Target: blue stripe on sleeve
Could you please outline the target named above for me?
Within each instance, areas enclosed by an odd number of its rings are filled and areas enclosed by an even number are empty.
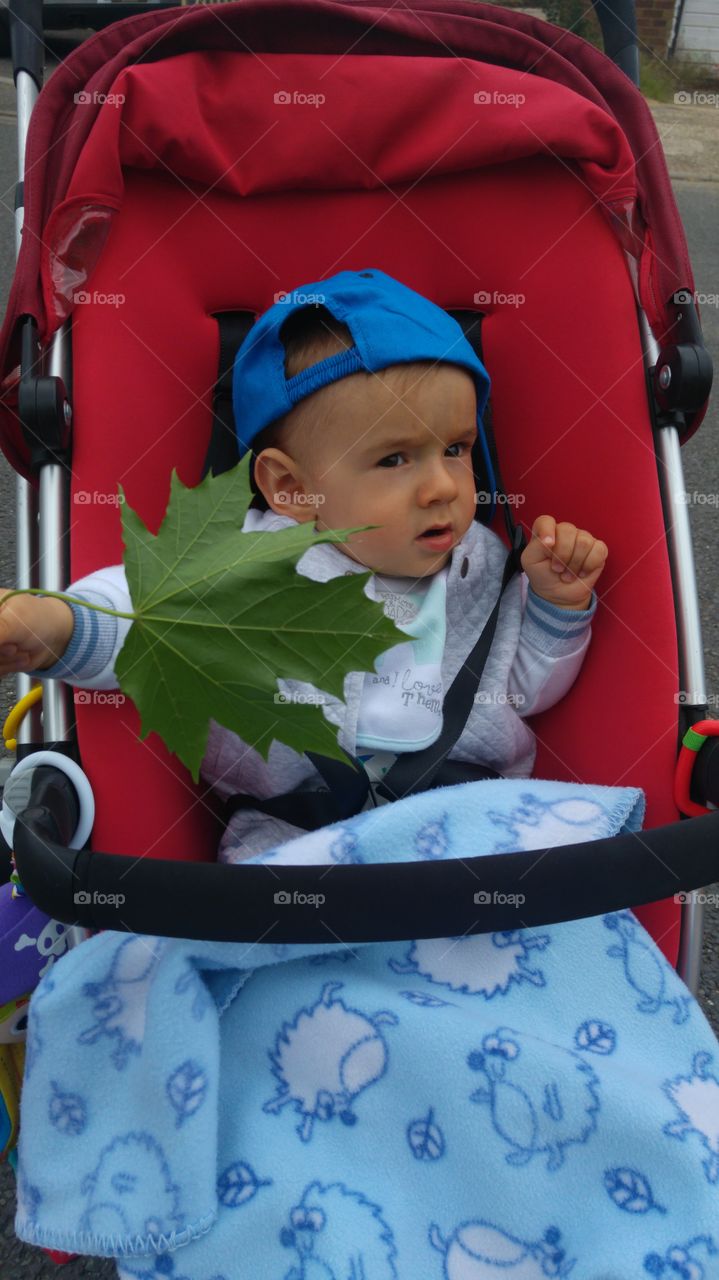
[[[112,654],[117,639],[117,619],[112,615],[103,613],[75,604],[68,604],[73,614],[74,623],[72,636],[63,657],[51,667],[37,673],[40,678],[61,678],[74,684],[79,684],[98,675],[107,664]],[[112,608],[114,602],[98,591],[75,592],[78,599]]]
[[[597,599],[593,591],[590,606],[585,610],[568,610],[552,604],[535,594],[530,586],[527,593],[526,611],[531,621],[552,636],[563,638],[581,635],[590,623],[596,611]]]
[[[590,606],[585,610],[568,610],[549,603],[538,596],[528,587],[521,632],[523,641],[548,657],[555,659],[573,653],[585,643],[590,631],[591,620],[596,612],[597,600],[593,592]]]

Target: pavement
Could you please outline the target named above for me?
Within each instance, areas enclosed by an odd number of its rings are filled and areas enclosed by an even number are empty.
[[[666,104],[648,100],[661,140],[671,179],[675,181],[704,182],[714,183],[719,182],[719,82],[715,94],[696,94],[698,102],[691,101],[683,104]],[[713,95],[716,105],[703,105],[703,100]],[[678,93],[685,93],[692,99],[692,91],[679,89]]]
[[[688,89],[690,101],[666,104],[649,101],[658,128],[690,249],[697,290],[716,295],[719,291],[719,254],[715,229],[719,220],[719,107],[694,99]],[[0,1280],[114,1280],[118,1272],[110,1260],[87,1257],[77,1258],[59,1270],[42,1251],[20,1242],[14,1235],[15,1189],[13,1174],[7,1165],[0,1165]],[[697,581],[704,634],[708,689],[719,691],[719,566],[717,562],[717,508],[706,504],[691,510]],[[687,490],[719,490],[719,462],[711,428],[719,417],[719,393],[715,393],[714,402],[700,431],[682,450]],[[706,912],[703,946],[703,968],[698,1000],[713,1027],[719,1035],[719,909],[710,906]],[[0,502],[0,581],[4,583],[11,565],[14,530],[9,504]],[[14,260],[11,220],[0,207],[0,269],[6,292]],[[719,307],[702,307],[702,325],[707,346],[716,364],[719,360]],[[0,122],[12,128],[16,96],[4,62],[0,79]],[[7,468],[0,456],[0,480],[7,486]]]

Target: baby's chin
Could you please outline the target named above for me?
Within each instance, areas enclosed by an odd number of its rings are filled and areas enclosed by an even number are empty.
[[[409,557],[405,560],[394,558],[386,560],[374,559],[372,564],[367,563],[366,568],[379,575],[387,577],[408,578],[418,580],[422,578],[434,575],[448,565],[451,560],[452,550],[430,557]]]
[[[436,574],[450,563],[454,547],[433,556],[409,550],[406,556],[396,553],[383,554],[381,549],[373,548],[362,554],[358,548],[354,548],[345,543],[336,543],[343,554],[373,573],[388,577],[400,577],[418,579]]]

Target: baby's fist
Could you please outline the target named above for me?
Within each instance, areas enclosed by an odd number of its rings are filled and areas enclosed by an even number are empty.
[[[521,564],[535,593],[550,603],[563,608],[582,610],[589,607],[594,586],[604,568],[608,553],[607,544],[594,538],[592,534],[568,522],[557,523],[552,516],[544,515],[535,519],[530,540],[521,557]]]
[[[14,595],[6,599],[11,594],[9,590],[0,588],[0,677],[19,672],[27,673],[51,667],[63,656],[72,635],[74,622],[72,611],[65,602],[55,598],[26,594]]]

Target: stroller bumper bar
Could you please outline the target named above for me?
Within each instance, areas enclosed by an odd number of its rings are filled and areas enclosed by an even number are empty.
[[[30,795],[30,801],[14,826],[15,862],[25,890],[37,906],[61,922],[99,929],[205,940],[304,944],[378,942],[516,930],[608,913],[697,889],[719,879],[719,811],[650,830],[582,843],[521,852],[451,860],[370,865],[230,865],[172,862],[67,848],[77,813],[72,784],[63,773],[47,768]]]

